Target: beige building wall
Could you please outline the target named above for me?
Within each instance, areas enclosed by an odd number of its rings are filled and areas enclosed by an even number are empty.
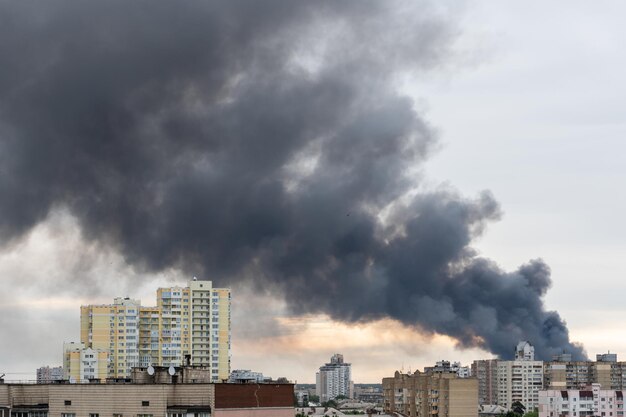
[[[461,417],[474,415],[478,409],[478,383],[477,379],[471,378],[465,378],[461,379],[452,379],[448,380],[449,387],[447,393],[449,397],[448,416],[451,417]]]
[[[478,416],[478,381],[474,378],[460,378],[454,373],[421,373],[417,372],[411,375],[396,372],[394,378],[383,378],[383,408],[386,413],[396,412],[411,417],[421,417],[425,416],[436,417],[471,417]]]

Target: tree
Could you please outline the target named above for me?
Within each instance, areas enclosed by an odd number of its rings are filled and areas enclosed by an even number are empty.
[[[511,410],[516,414],[520,416],[523,416],[525,413],[526,409],[524,405],[520,402],[519,401],[515,401],[511,406]]]
[[[524,417],[538,417],[538,411],[536,410],[529,412],[525,414],[524,413]]]
[[[320,399],[318,395],[310,395],[309,398],[309,402],[318,403],[319,405]]]
[[[323,407],[328,408],[337,408],[337,403],[336,401],[331,399],[332,400],[327,401],[323,403],[322,404]]]

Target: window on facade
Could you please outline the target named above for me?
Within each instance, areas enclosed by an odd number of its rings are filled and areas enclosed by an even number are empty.
[[[149,406],[150,404],[150,402],[148,401],[142,401],[142,406]]]
[[[99,414],[97,413],[91,413],[90,412],[89,417],[99,417]]]
[[[73,404],[72,403],[71,400],[64,400],[64,404],[65,406],[69,406]]]
[[[61,413],[61,417],[76,417],[76,414],[74,413]]]

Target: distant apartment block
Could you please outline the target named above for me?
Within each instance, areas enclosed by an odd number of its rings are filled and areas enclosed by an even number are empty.
[[[478,399],[479,405],[493,405],[498,404],[498,359],[488,359],[486,360],[478,360],[474,361],[471,367],[472,376],[476,378],[478,382]]]
[[[331,357],[331,362],[319,368],[319,372],[316,375],[316,390],[321,402],[325,402],[335,398],[341,395],[349,398],[353,398],[353,383],[351,379],[351,364],[345,362],[342,354],[336,354]]]
[[[37,383],[49,383],[54,381],[58,381],[64,379],[63,368],[62,366],[56,367],[44,366],[37,369],[36,374],[36,379]]]
[[[409,417],[469,417],[478,416],[478,386],[476,378],[459,378],[456,373],[421,373],[417,371],[412,374],[403,374],[396,372],[393,378],[383,378],[383,409],[386,414],[397,413]]]
[[[109,354],[108,376],[116,378],[129,378],[134,367],[154,365],[161,366],[180,366],[185,364],[209,367],[214,382],[228,380],[230,372],[231,326],[230,320],[231,292],[226,288],[213,288],[211,281],[194,280],[185,287],[158,288],[157,293],[157,307],[142,307],[140,301],[127,298],[116,298],[111,305],[90,305],[81,307],[81,341],[88,348],[106,350]]]
[[[250,370],[233,370],[230,375],[228,382],[235,383],[247,383],[251,382],[255,383],[259,383],[264,382],[265,378],[263,374],[259,372],[254,372]]]
[[[541,391],[539,395],[539,417],[578,417],[591,416],[620,417],[624,416],[624,405],[623,394],[621,390],[602,390],[599,384],[593,384],[579,390],[551,390]]]
[[[108,359],[109,355],[108,351],[99,349],[86,348],[83,343],[75,343],[64,343],[63,348],[63,361],[64,379],[77,383],[95,380],[105,380],[108,375]]]
[[[466,366],[461,366],[461,362],[451,362],[446,360],[442,360],[436,362],[435,366],[431,367],[425,367],[423,372],[442,373],[455,373],[461,378],[467,378],[471,376],[471,368]]]

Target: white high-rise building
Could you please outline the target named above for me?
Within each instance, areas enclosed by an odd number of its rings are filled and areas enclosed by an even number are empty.
[[[319,368],[319,372],[316,375],[316,389],[321,402],[325,402],[335,398],[341,395],[349,398],[353,398],[352,391],[353,384],[351,378],[351,364],[345,363],[341,354],[336,354],[331,357],[331,362]]]
[[[515,354],[515,360],[530,360],[530,361],[534,360],[534,346],[529,343],[531,342],[525,341],[520,341],[516,347]]]

